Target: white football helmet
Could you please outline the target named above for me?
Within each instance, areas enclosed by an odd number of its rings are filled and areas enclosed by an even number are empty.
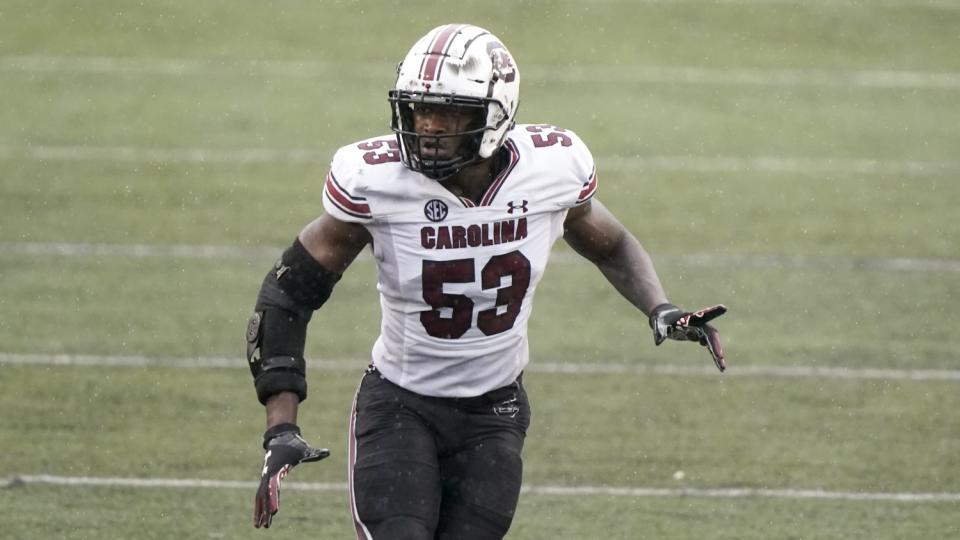
[[[449,24],[435,28],[417,41],[399,65],[396,83],[388,97],[392,110],[391,128],[397,133],[403,165],[436,180],[446,179],[464,167],[493,156],[504,143],[508,131],[514,126],[519,100],[519,71],[513,57],[499,39],[485,29],[465,24]],[[476,110],[477,119],[462,132],[439,135],[417,134],[413,122],[413,111],[418,105],[449,106]],[[464,142],[455,156],[447,158],[425,157],[422,151],[423,139],[439,139],[448,137],[465,137]]]

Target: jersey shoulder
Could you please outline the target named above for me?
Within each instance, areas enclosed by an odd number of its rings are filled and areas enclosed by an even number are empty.
[[[324,184],[323,201],[325,211],[339,219],[351,222],[368,222],[375,218],[377,210],[376,193],[381,187],[399,176],[404,175],[407,169],[402,166],[396,136],[391,134],[369,138],[343,146],[334,155]]]
[[[562,207],[570,207],[582,204],[594,196],[597,189],[597,177],[594,159],[588,147],[575,132],[550,124],[519,124],[510,132],[508,143],[519,156],[519,162],[524,172],[524,183],[535,188],[542,198],[550,198]]]

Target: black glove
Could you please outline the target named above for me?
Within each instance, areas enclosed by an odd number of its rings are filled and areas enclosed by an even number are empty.
[[[674,305],[666,303],[658,306],[650,313],[649,322],[654,334],[655,344],[659,345],[668,338],[683,341],[696,341],[708,348],[718,369],[722,372],[726,369],[724,353],[717,329],[706,323],[726,313],[727,309],[724,305],[717,305],[701,309],[694,312],[686,312]]]
[[[254,526],[269,528],[274,515],[279,511],[279,493],[282,480],[294,466],[301,463],[318,461],[329,456],[329,450],[312,448],[300,435],[299,427],[294,424],[288,423],[273,426],[264,433],[264,448],[266,452],[260,482],[255,501]]]

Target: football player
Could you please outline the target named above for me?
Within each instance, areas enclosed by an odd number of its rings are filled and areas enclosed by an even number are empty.
[[[307,396],[304,353],[306,325],[360,251],[371,245],[377,268],[382,317],[380,334],[372,347],[372,361],[361,380],[351,412],[347,477],[357,537],[367,539],[502,539],[511,524],[521,488],[521,452],[530,419],[530,407],[522,380],[528,360],[527,323],[532,311],[534,291],[546,267],[554,242],[561,237],[599,270],[622,295],[648,317],[656,345],[667,339],[692,340],[706,346],[721,372],[726,368],[718,332],[707,322],[725,312],[721,305],[689,313],[669,303],[650,259],[635,237],[596,199],[597,173],[591,152],[574,132],[549,124],[515,124],[521,76],[516,61],[501,41],[485,29],[465,24],[448,24],[434,29],[418,40],[399,65],[395,87],[388,94],[394,133],[343,146],[334,156],[323,190],[324,213],[304,228],[264,279],[247,332],[248,356],[258,398],[266,407],[265,457],[255,507],[254,526],[268,528],[279,507],[280,482],[296,464],[324,459],[330,452],[308,445],[296,424],[298,405]]]

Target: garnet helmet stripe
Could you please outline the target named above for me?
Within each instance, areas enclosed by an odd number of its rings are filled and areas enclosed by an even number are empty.
[[[443,28],[437,35],[429,47],[426,56],[426,60],[420,74],[420,79],[428,81],[434,81],[438,79],[441,63],[443,58],[452,44],[453,38],[465,25],[455,24],[450,24]]]

